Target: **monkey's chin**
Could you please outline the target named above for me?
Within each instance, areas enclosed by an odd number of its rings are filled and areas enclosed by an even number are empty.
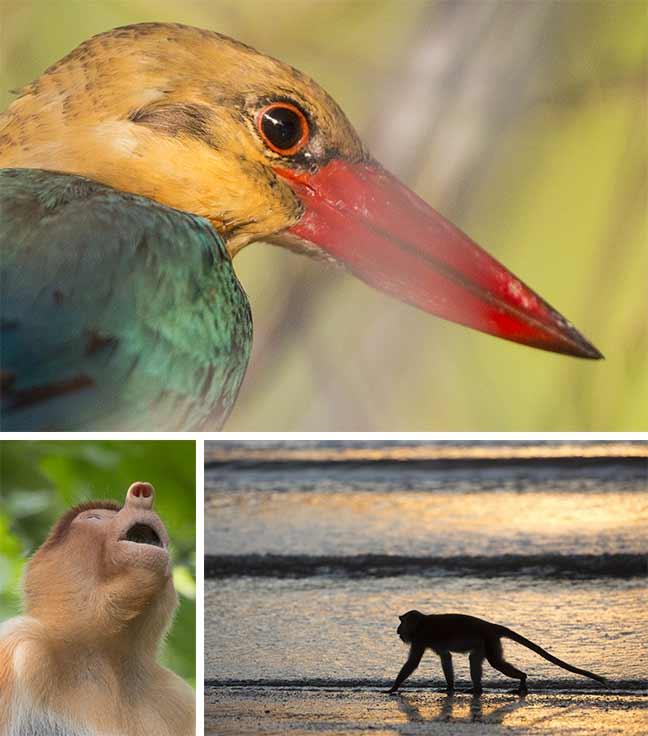
[[[119,552],[119,556],[124,563],[133,567],[141,567],[152,571],[166,577],[170,574],[170,557],[168,551],[165,547],[161,547],[125,540],[121,540],[117,543]]]

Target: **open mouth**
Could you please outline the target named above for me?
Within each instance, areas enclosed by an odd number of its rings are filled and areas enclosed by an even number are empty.
[[[142,544],[150,545],[162,548],[163,546],[161,539],[155,530],[149,525],[142,523],[136,523],[128,529],[124,538],[127,541]]]

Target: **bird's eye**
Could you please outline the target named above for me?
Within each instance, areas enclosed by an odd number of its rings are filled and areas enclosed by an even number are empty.
[[[272,151],[284,155],[292,155],[301,150],[308,140],[309,134],[308,123],[302,111],[290,103],[282,102],[269,105],[261,110],[257,117],[257,127],[262,138],[266,144]]]

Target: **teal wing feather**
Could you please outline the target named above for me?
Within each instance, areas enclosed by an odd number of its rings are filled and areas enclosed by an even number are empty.
[[[252,337],[252,323],[248,301],[238,282],[222,240],[206,220],[74,175],[27,169],[0,169],[0,378],[2,389],[0,428],[7,431],[147,430],[151,431],[219,429],[233,405],[248,362]]]

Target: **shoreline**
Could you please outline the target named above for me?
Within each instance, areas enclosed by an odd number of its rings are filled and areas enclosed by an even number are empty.
[[[478,577],[505,577],[523,574],[546,578],[578,579],[615,578],[643,578],[648,572],[648,555],[627,553],[570,555],[558,554],[517,555],[507,554],[498,556],[486,555],[443,557],[375,554],[338,556],[326,555],[284,555],[256,554],[224,555],[205,554],[204,559],[204,579],[212,579],[244,576],[274,578],[307,578],[315,576],[373,577],[378,578],[412,575],[438,576],[451,574]]]
[[[393,680],[378,681],[357,679],[328,681],[323,679],[315,679],[306,683],[302,680],[260,680],[256,681],[231,679],[227,680],[207,679],[203,682],[205,691],[231,688],[236,690],[259,689],[266,691],[308,692],[375,693],[384,694],[391,685]],[[585,681],[537,681],[531,681],[527,696],[555,694],[574,696],[616,696],[621,697],[648,696],[648,680],[630,680],[620,681],[614,686],[602,686],[597,683]],[[420,680],[399,691],[399,695],[420,694],[434,694],[448,697],[444,684],[439,681]],[[515,685],[515,680],[491,682],[483,681],[484,692],[482,696],[510,694],[511,687]],[[466,695],[460,686],[454,695],[459,696]]]
[[[366,468],[417,471],[481,470],[514,467],[533,468],[552,467],[559,469],[594,467],[612,467],[617,466],[644,468],[648,467],[648,457],[644,455],[608,456],[603,455],[589,456],[579,455],[565,456],[551,456],[532,457],[520,456],[490,457],[471,457],[409,458],[400,460],[392,458],[359,459],[349,458],[308,459],[294,458],[282,458],[270,459],[263,457],[244,457],[223,459],[205,458],[204,469],[206,473],[216,470],[241,471],[247,470],[264,471],[291,471],[308,470],[309,472],[334,467],[351,471]]]

